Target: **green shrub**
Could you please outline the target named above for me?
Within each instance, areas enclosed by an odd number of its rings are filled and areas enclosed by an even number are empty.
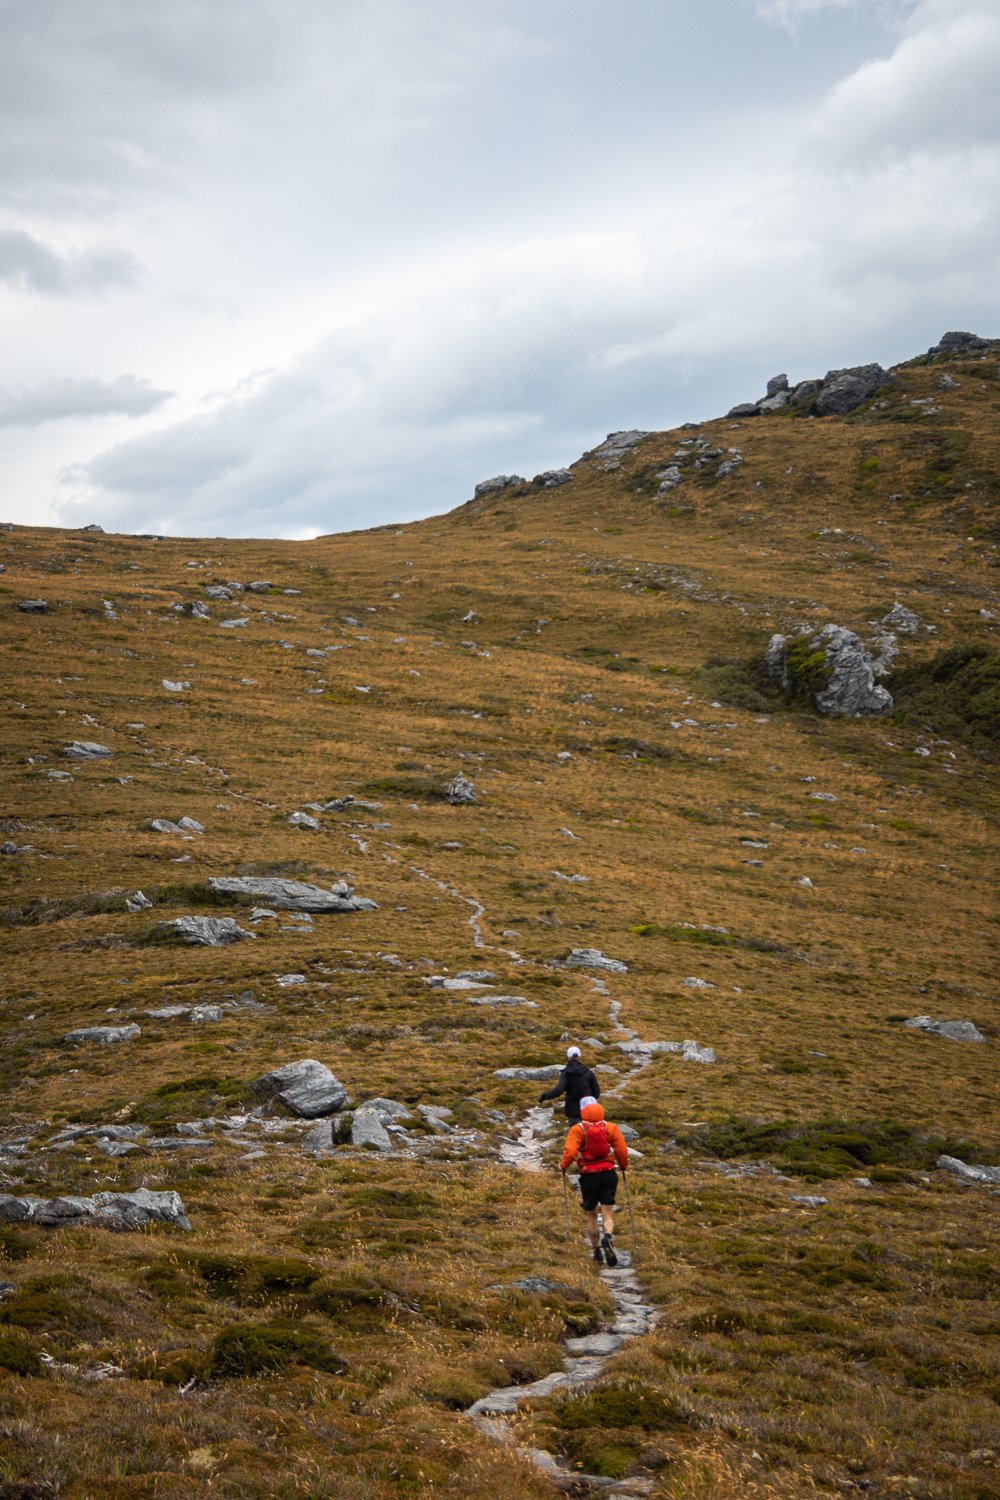
[[[716,656],[708,659],[692,677],[692,685],[699,694],[709,699],[754,713],[771,712],[775,706],[776,695],[762,658],[747,661]]]
[[[153,1380],[169,1386],[186,1385],[189,1381],[203,1379],[210,1372],[204,1352],[195,1348],[182,1348],[159,1354],[154,1354],[136,1362],[128,1372],[134,1379]]]
[[[940,652],[929,661],[899,670],[888,681],[895,703],[893,718],[902,723],[941,735],[961,738],[980,754],[993,758],[1000,750],[1000,653],[985,646],[965,644]]]
[[[792,699],[807,702],[813,707],[816,695],[820,694],[828,688],[830,673],[826,661],[826,653],[823,644],[816,648],[813,636],[805,635],[791,641],[786,645],[784,659],[789,695]]]
[[[35,1247],[35,1242],[31,1235],[9,1225],[0,1225],[0,1258],[12,1262],[18,1262],[28,1259]]]
[[[695,1130],[685,1140],[724,1159],[743,1156],[778,1158],[785,1167],[803,1176],[822,1179],[858,1174],[861,1168],[871,1168],[870,1176],[889,1172],[895,1180],[905,1169],[926,1170],[933,1167],[940,1153],[966,1158],[981,1151],[973,1142],[941,1138],[895,1122],[789,1121],[761,1122],[732,1117]]]
[[[319,1333],[312,1329],[281,1322],[266,1324],[235,1324],[225,1329],[216,1336],[209,1351],[208,1369],[212,1375],[220,1377],[246,1377],[280,1371],[295,1363],[332,1374],[343,1374],[344,1364],[329,1348]]]
[[[44,1368],[38,1354],[27,1342],[16,1335],[0,1332],[0,1368],[20,1376],[43,1376]]]
[[[421,801],[446,801],[445,785],[447,778],[442,777],[440,781],[433,777],[410,775],[387,775],[368,782],[364,789],[371,794],[384,793]]]
[[[580,1395],[570,1397],[555,1404],[554,1413],[561,1427],[568,1430],[587,1428],[624,1429],[637,1427],[645,1431],[658,1431],[670,1426],[687,1425],[691,1418],[690,1409],[683,1403],[662,1394],[638,1382],[606,1384]]]

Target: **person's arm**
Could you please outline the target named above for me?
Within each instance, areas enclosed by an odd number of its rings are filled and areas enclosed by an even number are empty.
[[[608,1123],[608,1138],[618,1165],[624,1173],[628,1167],[628,1150],[626,1142],[616,1124]]]
[[[600,1084],[593,1070],[588,1070],[591,1089],[591,1093],[595,1099],[599,1098],[601,1093]]]
[[[582,1126],[578,1124],[571,1127],[567,1135],[563,1156],[560,1165],[560,1170],[564,1172],[575,1160],[585,1141],[585,1133]]]
[[[555,1086],[548,1091],[541,1094],[539,1098],[539,1103],[545,1102],[561,1095],[565,1092],[566,1086],[565,1068],[560,1073],[559,1077]]]

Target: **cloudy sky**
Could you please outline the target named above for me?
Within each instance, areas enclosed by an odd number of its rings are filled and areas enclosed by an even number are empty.
[[[800,379],[841,365],[909,358],[952,327],[1000,336],[1000,3],[992,0],[276,0],[0,0],[0,520],[189,535],[312,535],[444,511],[470,497],[477,479],[566,465],[615,427],[659,427],[720,414],[781,369]]]

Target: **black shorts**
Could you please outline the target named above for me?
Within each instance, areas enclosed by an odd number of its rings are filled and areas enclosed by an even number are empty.
[[[580,1174],[579,1180],[583,1211],[592,1212],[601,1204],[612,1206],[615,1202],[618,1174],[613,1168],[600,1171]]]

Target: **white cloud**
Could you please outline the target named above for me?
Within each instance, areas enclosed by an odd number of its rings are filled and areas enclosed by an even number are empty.
[[[960,142],[997,141],[1000,131],[1000,10],[973,0],[932,0],[919,6],[908,23],[902,39],[889,57],[867,62],[833,88],[815,120],[815,134],[839,153],[854,156],[875,149],[898,155],[914,149],[942,150]]]
[[[60,295],[99,292],[113,286],[127,285],[135,279],[138,269],[137,260],[127,252],[113,249],[59,252],[22,229],[0,230],[0,282],[23,287],[37,293]]]
[[[0,387],[0,427],[33,427],[59,420],[113,415],[134,418],[146,415],[169,399],[171,392],[155,388],[146,380],[127,374],[110,381],[93,378],[54,378],[33,386]]]

